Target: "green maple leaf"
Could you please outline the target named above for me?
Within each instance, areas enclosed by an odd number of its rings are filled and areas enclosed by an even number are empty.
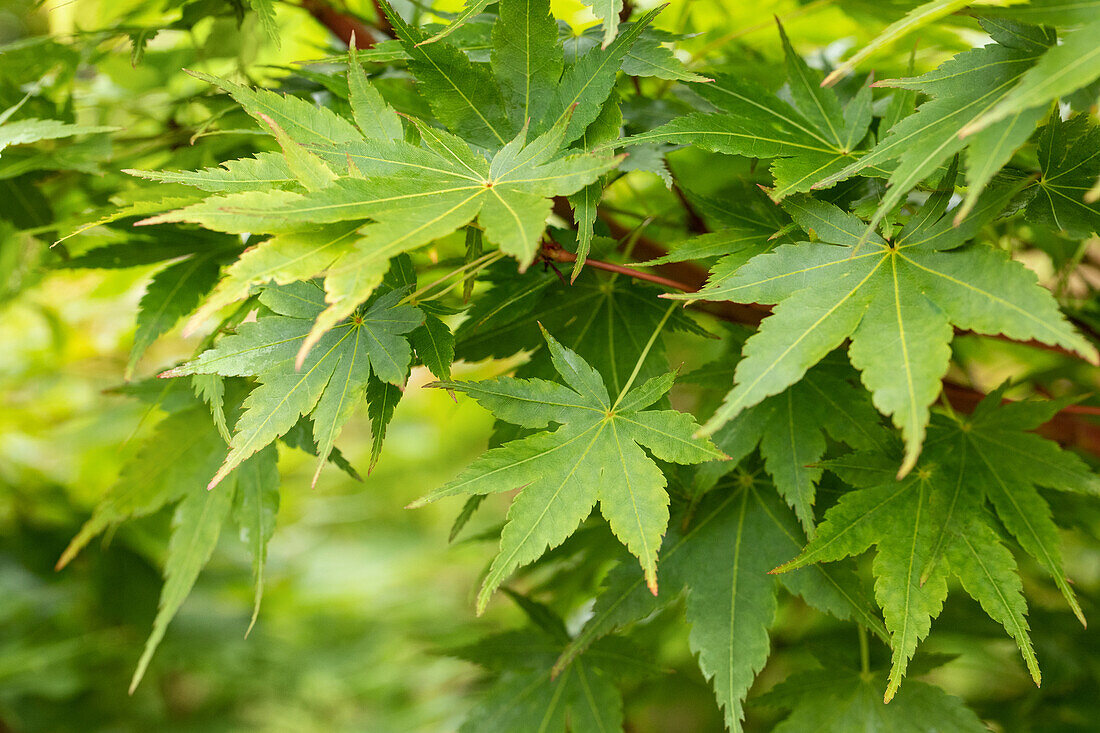
[[[247,0],[248,4],[256,14],[264,31],[267,36],[273,43],[277,50],[281,45],[281,36],[276,16],[274,4],[274,0]]]
[[[110,132],[118,129],[113,127],[78,125],[50,119],[27,118],[14,121],[9,121],[32,96],[28,93],[22,100],[0,112],[0,152],[10,146],[27,144],[45,140],[52,140],[72,137],[78,135]]]
[[[494,0],[469,0],[461,12],[441,31],[432,36],[426,40],[420,42],[420,45],[427,45],[438,41],[449,36],[464,25],[471,19],[482,13],[485,9]]]
[[[909,472],[919,455],[931,404],[940,392],[940,381],[947,369],[954,326],[984,334],[1003,334],[1016,340],[1036,340],[1070,349],[1096,364],[1097,350],[1066,321],[1050,293],[1037,285],[1035,276],[1001,251],[980,244],[962,245],[976,234],[981,224],[1001,211],[1016,187],[1000,187],[987,192],[974,215],[957,228],[944,213],[953,189],[951,171],[944,185],[909,221],[892,242],[866,235],[864,221],[829,204],[806,197],[789,198],[784,207],[802,229],[815,232],[819,241],[784,245],[750,260],[732,274],[720,273],[701,292],[677,297],[779,304],[745,345],[732,391],[703,429],[707,435],[753,405],[799,381],[807,369],[850,338],[849,356],[879,411],[891,417],[904,436],[906,449],[899,476]]]
[[[623,9],[623,0],[591,0],[589,4],[594,15],[601,20],[604,29],[602,43],[604,47],[613,41],[617,34],[619,26],[619,16]]]
[[[627,278],[585,270],[572,286],[564,285],[555,273],[533,269],[518,277],[514,269],[503,264],[485,271],[482,277],[494,285],[471,305],[467,319],[460,324],[454,335],[463,358],[474,361],[490,358],[509,358],[522,351],[533,352],[531,360],[517,370],[517,376],[553,379],[556,374],[541,335],[540,324],[594,367],[603,377],[609,391],[618,394],[640,359],[642,364],[635,379],[643,381],[664,374],[668,365],[662,340],[658,339],[645,350],[646,345],[669,311],[657,297],[658,289]],[[706,335],[683,310],[677,309],[665,322],[671,331]]]
[[[130,377],[140,358],[149,346],[195,308],[217,281],[220,266],[225,259],[230,259],[240,251],[236,246],[222,244],[172,264],[155,274],[151,280],[139,304],[136,333],[126,369],[126,378]]]
[[[363,148],[350,144],[343,146],[344,154],[368,177],[340,178],[325,188],[303,194],[282,191],[233,194],[212,199],[144,222],[191,221],[222,232],[294,232],[311,225],[370,219],[374,222],[358,229],[354,245],[328,266],[325,288],[326,307],[309,338],[302,344],[300,360],[331,326],[348,316],[377,287],[392,257],[460,229],[476,218],[484,230],[484,238],[517,259],[524,268],[533,261],[551,209],[551,197],[577,191],[617,164],[619,159],[605,154],[559,155],[568,117],[548,132],[528,142],[525,129],[489,160],[474,152],[465,141],[438,129],[419,127],[426,149],[391,140],[362,141]],[[311,266],[328,258],[340,233],[312,240],[304,254],[281,255],[276,255],[276,269],[281,279],[305,274],[299,257],[305,257]],[[234,275],[232,287],[239,294],[246,283],[270,272],[265,261],[258,269],[250,262],[248,275]]]
[[[165,582],[153,628],[131,681],[131,693],[139,683],[172,618],[176,614],[213,551],[223,525],[236,499],[243,508],[256,506],[238,490],[250,496],[263,496],[268,507],[278,497],[278,477],[275,448],[266,449],[230,473],[221,492],[209,492],[204,489],[218,466],[224,442],[212,422],[208,410],[190,394],[157,427],[138,453],[123,467],[121,475],[56,562],[58,570],[68,564],[89,541],[103,531],[126,520],[150,515],[169,505],[177,504],[164,570]],[[262,555],[269,537],[273,515],[246,517],[242,515],[239,520],[260,531],[246,539],[257,556],[257,611],[262,584]]]
[[[930,0],[910,10],[900,19],[892,23],[858,52],[827,75],[823,81],[823,85],[829,86],[848,73],[863,61],[873,55],[880,49],[888,46],[907,34],[958,11],[970,3],[966,0]]]
[[[696,491],[709,489],[719,477],[758,446],[766,468],[780,493],[795,512],[805,531],[812,537],[814,532],[814,504],[817,484],[824,470],[818,463],[826,453],[826,436],[855,448],[866,449],[885,446],[888,433],[879,426],[879,418],[865,392],[856,388],[833,370],[826,370],[819,366],[808,372],[804,378],[780,394],[768,398],[747,410],[713,435],[716,446],[732,458],[729,464],[710,464],[700,467],[694,486]],[[721,377],[727,377],[730,370],[722,370]]]
[[[302,190],[284,156],[278,153],[256,153],[253,157],[226,161],[219,166],[190,171],[153,171],[126,169],[121,171],[138,177],[165,183],[178,183],[191,186],[210,193],[231,193],[256,190],[261,191],[276,188],[291,190]]]
[[[502,95],[487,65],[471,61],[467,55],[445,41],[433,42],[423,31],[408,24],[385,0],[381,0],[380,5],[409,58],[409,66],[417,80],[423,97],[427,100],[435,115],[448,129],[476,144],[496,149],[503,146],[514,133],[505,114]]]
[[[276,451],[269,447],[242,464],[220,492],[205,491],[201,484],[192,486],[176,507],[164,565],[164,582],[152,631],[146,643],[132,678],[129,690],[132,694],[144,676],[149,664],[171,621],[189,594],[203,568],[215,550],[223,526],[231,513],[237,492],[243,488],[247,492],[278,492],[278,472],[276,466]],[[267,538],[259,538],[257,551],[265,550]],[[262,577],[262,560],[259,568],[258,583]],[[259,595],[256,599],[258,611]]]
[[[245,543],[252,557],[254,592],[253,611],[247,633],[251,630],[257,620],[263,595],[268,543],[273,535],[280,501],[278,472],[274,447],[270,446],[258,455],[270,454],[259,460],[246,460],[237,470],[237,485],[232,510],[232,516],[238,528],[241,541]]]
[[[912,682],[887,705],[876,694],[883,674],[875,672],[862,673],[855,670],[831,668],[798,673],[789,678],[759,699],[759,704],[789,709],[792,713],[775,728],[776,733],[802,733],[809,730],[818,733],[847,733],[851,731],[887,731],[899,733],[984,733],[989,729],[960,699],[948,694],[938,687],[920,682]]]
[[[967,192],[956,214],[956,222],[965,218],[976,204],[979,194],[1033,132],[1045,112],[1039,107],[1021,110],[964,138],[960,135],[1009,96],[1011,90],[1055,41],[1053,34],[1041,28],[1000,21],[984,22],[986,29],[997,43],[965,52],[920,77],[876,82],[876,86],[887,86],[922,92],[932,98],[891,128],[886,136],[866,155],[842,169],[820,177],[814,188],[824,188],[870,167],[891,167],[888,188],[866,232],[869,237],[874,225],[903,200],[907,193],[953,155],[967,148]]]
[[[1026,219],[1078,237],[1086,237],[1100,229],[1100,207],[1094,198],[1089,202],[1087,194],[1100,175],[1100,126],[1094,125],[1087,114],[1081,113],[1063,122],[1056,109],[1039,136],[1038,154],[1041,170],[1041,175],[1025,211]]]
[[[273,313],[241,326],[235,334],[222,339],[217,345],[191,361],[161,375],[167,377],[200,374],[258,377],[260,385],[248,396],[224,462],[209,484],[213,487],[245,459],[291,429],[303,415],[312,415],[319,458],[314,483],[331,451],[335,438],[363,393],[372,374],[391,384],[403,384],[413,355],[405,335],[423,323],[423,315],[416,307],[399,304],[401,292],[388,292],[327,332],[299,370],[294,367],[300,345],[313,328],[313,321],[324,307],[323,292],[314,282],[301,282],[265,289],[258,298]]]
[[[673,530],[661,552],[663,580],[658,598],[648,594],[636,568],[624,563],[612,571],[593,609],[593,614],[577,637],[570,642],[555,665],[555,670],[564,669],[593,642],[618,628],[644,618],[686,592],[686,614],[692,628],[690,642],[705,675],[711,679],[729,729],[740,730],[745,694],[769,656],[769,631],[776,609],[777,577],[767,575],[769,561],[798,546],[804,537],[789,509],[783,506],[769,485],[742,478],[715,491],[699,505],[686,529]],[[791,591],[803,596],[810,604],[843,618],[855,617],[885,638],[886,631],[869,606],[851,569],[837,566],[824,568],[816,566],[779,578]]]
[[[1057,402],[1014,404],[998,408],[1003,389],[993,392],[969,418],[937,416],[932,425],[930,446],[916,471],[901,481],[894,480],[893,457],[883,453],[859,453],[825,464],[858,490],[843,495],[818,527],[818,534],[795,560],[780,567],[777,572],[856,555],[875,545],[876,596],[884,611],[894,654],[886,692],[887,702],[895,694],[916,646],[929,632],[932,619],[938,615],[948,591],[947,577],[954,574],[990,617],[1002,624],[1017,644],[1037,685],[1041,676],[1030,640],[1021,583],[1012,554],[997,537],[984,507],[987,502],[1018,543],[1050,573],[1072,609],[1084,623],[1080,607],[1064,576],[1056,531],[1049,508],[1035,486],[1096,494],[1098,480],[1079,459],[1033,433],[1024,432],[1048,420],[1061,405]]]
[[[57,569],[63,568],[99,533],[130,518],[146,516],[181,498],[197,486],[202,487],[217,468],[219,455],[225,444],[216,430],[205,407],[189,399],[189,407],[171,414],[158,424],[153,434],[122,470],[119,478],[63,552],[57,563]]]
[[[443,382],[436,385],[467,393],[500,419],[526,428],[544,428],[550,423],[561,424],[555,431],[537,433],[486,452],[451,482],[411,505],[418,506],[451,495],[496,493],[524,487],[512,505],[501,539],[501,548],[478,595],[478,610],[483,610],[493,592],[513,570],[538,558],[546,548],[561,544],[598,502],[614,533],[640,561],[650,590],[657,593],[656,558],[669,518],[665,476],[641,446],[663,461],[686,464],[725,458],[708,440],[691,438],[695,423],[689,415],[671,410],[645,410],[672,388],[673,374],[656,377],[629,391],[631,379],[613,403],[602,377],[587,362],[543,332],[554,365],[565,385],[540,379],[501,378],[479,382]]]
[[[539,730],[551,733],[604,733],[621,730],[624,723],[623,700],[616,683],[625,676],[651,676],[655,669],[641,660],[645,653],[626,640],[614,637],[600,640],[560,671],[553,668],[554,660],[569,640],[563,621],[548,608],[517,594],[508,592],[537,627],[530,630],[506,632],[485,638],[475,644],[456,650],[455,655],[485,667],[497,675],[496,680],[469,714],[459,730],[463,733],[508,733]]]
[[[677,118],[653,130],[627,138],[622,144],[665,142],[694,144],[712,151],[758,158],[776,158],[771,168],[776,183],[769,193],[777,201],[793,193],[809,191],[812,185],[829,175],[846,168],[864,152],[858,149],[866,135],[871,121],[871,90],[866,86],[843,109],[834,90],[820,87],[821,73],[810,68],[794,50],[780,26],[788,70],[788,83],[795,107],[752,82],[728,75],[716,75],[716,81],[692,87],[718,110],[718,114],[694,113]]]
[[[963,130],[963,134],[970,134],[1022,111],[1045,105],[1056,98],[1066,96],[1087,85],[1100,75],[1100,45],[1096,42],[1100,34],[1100,19],[1094,21],[1065,35],[1061,43],[1051,46],[1033,67],[1022,76],[1013,89],[990,110]]]
[[[789,232],[792,228],[789,218],[755,186],[744,186],[734,194],[738,203],[737,207],[690,191],[686,194],[697,212],[711,223],[712,231],[686,239],[671,246],[667,254],[644,264],[649,266],[686,261],[708,261],[717,258],[712,267],[710,279],[715,280],[733,273],[754,256],[770,251],[777,246],[794,241]]]
[[[548,110],[564,67],[564,56],[557,23],[552,15],[549,0],[505,0],[499,4],[499,18],[493,27],[491,61],[494,76],[500,85],[512,124],[518,129],[529,119],[541,120]]]

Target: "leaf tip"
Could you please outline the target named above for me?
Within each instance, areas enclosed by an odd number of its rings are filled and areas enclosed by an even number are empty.
[[[212,490],[218,486],[228,473],[224,464],[223,466],[208,483],[206,487],[207,491]]]

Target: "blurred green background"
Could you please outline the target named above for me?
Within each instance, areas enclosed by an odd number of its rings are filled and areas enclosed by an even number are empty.
[[[58,574],[52,566],[160,416],[150,404],[118,393],[133,338],[135,307],[155,267],[100,271],[50,270],[62,252],[72,255],[112,242],[110,230],[92,229],[51,252],[52,241],[125,202],[136,186],[119,168],[198,167],[250,152],[260,143],[250,133],[206,134],[210,119],[232,120],[234,112],[203,99],[205,85],[179,72],[184,66],[218,73],[243,72],[260,84],[286,78],[286,65],[340,51],[326,30],[295,5],[277,2],[282,44],[276,50],[248,14],[240,25],[230,3],[127,0],[0,0],[0,110],[33,91],[44,115],[120,127],[118,135],[3,152],[0,170],[0,731],[451,731],[458,727],[482,682],[477,668],[447,655],[447,650],[524,622],[521,613],[502,597],[480,618],[474,617],[472,595],[496,544],[492,534],[503,518],[509,497],[492,497],[454,544],[447,537],[462,501],[450,500],[411,512],[404,505],[448,479],[486,447],[493,421],[471,401],[420,388],[428,375],[415,371],[394,418],[381,460],[360,484],[331,466],[311,491],[312,458],[281,445],[282,498],[259,621],[245,639],[252,607],[251,562],[243,542],[228,531],[159,649],[146,679],[131,698],[125,691],[156,611],[170,511],[125,523]],[[669,30],[700,34],[680,44],[688,59],[766,79],[781,78],[772,14],[779,14],[802,51],[835,57],[869,38],[915,3],[861,0],[673,1],[657,24]],[[648,640],[675,674],[635,684],[626,692],[631,731],[722,731],[711,691],[692,661],[679,618],[673,632]],[[1015,654],[1007,640],[981,645],[946,634],[929,642],[934,650],[970,653],[937,673],[954,689],[993,708],[1029,686],[1016,663],[991,683],[984,671]],[[652,234],[679,215],[679,205],[654,175],[629,175],[608,202],[636,219],[654,217]],[[1032,618],[1058,695],[1058,644],[1080,644],[1053,595],[1045,611],[1041,588],[1027,589],[1038,601]],[[147,352],[134,377],[142,380],[190,355],[198,340],[182,340],[176,329]],[[927,31],[915,59],[925,69],[970,41],[965,30]],[[346,427],[337,444],[354,465],[365,470],[370,452],[370,428],[361,413]],[[1100,583],[1100,552],[1082,546],[1070,571],[1088,605]],[[782,651],[813,625],[803,607],[787,601],[774,645]],[[189,28],[158,33],[139,58],[132,54],[135,30],[184,19],[190,11],[202,17]],[[708,348],[701,340],[677,335],[669,345],[672,364],[700,365]],[[672,157],[705,192],[706,156],[686,150]],[[910,44],[868,62],[888,72],[904,73]],[[561,0],[554,11],[582,29],[591,17],[578,0]],[[986,626],[967,628],[974,611],[960,602],[947,610],[960,629],[982,635]],[[1096,670],[1062,670],[1070,695],[1095,678]],[[996,362],[1017,369],[1011,346],[972,347],[974,360],[998,348]],[[458,374],[479,378],[507,370],[508,364],[459,365]],[[784,676],[784,656],[761,679],[765,686]],[[766,729],[769,713],[750,710],[750,729]],[[369,0],[345,3],[368,19],[374,12]],[[982,378],[992,386],[1002,377],[993,368]],[[437,4],[443,11],[461,8],[459,0]],[[1078,516],[1093,534],[1100,521]]]

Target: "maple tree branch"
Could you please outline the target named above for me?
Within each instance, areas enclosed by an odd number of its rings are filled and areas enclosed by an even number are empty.
[[[1090,406],[1070,405],[1061,410],[1048,422],[1039,428],[1037,432],[1064,445],[1069,445],[1100,457],[1100,425],[1088,420],[1087,416],[1100,416],[1100,408]],[[673,263],[655,268],[675,277],[661,277],[659,281],[649,274],[627,266],[611,265],[588,259],[585,264],[630,276],[645,275],[643,279],[686,292],[696,292],[705,282],[708,274],[706,270],[691,262]],[[745,325],[758,325],[771,311],[770,307],[757,304],[744,305],[725,302],[703,304],[699,301],[692,304],[721,319]],[[945,380],[943,386],[945,396],[952,405],[963,412],[971,412],[986,395],[979,390]],[[647,259],[654,259],[667,253],[665,248],[643,235],[636,238],[633,252]],[[997,334],[989,337],[1014,343],[1020,343],[1061,354],[1077,360],[1080,356],[1063,348],[1034,341],[1022,342]],[[614,237],[621,240],[630,234],[631,230],[601,211],[599,215]],[[973,332],[957,330],[958,335],[967,335]],[[555,211],[562,213],[556,206]]]
[[[637,279],[646,281],[684,292],[694,292],[695,288],[682,282],[629,267],[589,258],[587,258],[584,265],[614,273],[621,274]],[[544,259],[552,262],[573,263],[577,260],[577,256],[573,253],[566,250],[555,243],[546,241],[542,245],[540,253]]]
[[[632,0],[623,0],[622,7],[618,17],[619,22],[622,23],[629,21],[634,9]]]
[[[393,36],[394,34],[392,26],[388,18],[381,7],[379,0],[372,0],[372,5],[375,11],[376,16],[375,25],[378,31],[388,36]]]
[[[350,44],[353,33],[362,48],[366,48],[380,40],[380,35],[392,35],[392,30],[377,0],[371,0],[378,18],[372,27],[352,14],[337,9],[323,0],[302,0],[301,6],[345,44]],[[1062,444],[1071,445],[1100,457],[1100,425],[1084,420],[1082,416],[1100,416],[1100,407],[1072,405],[1061,409],[1050,421],[1039,428],[1038,432]],[[587,266],[649,282],[683,292],[697,292],[707,280],[708,270],[690,262],[669,263],[653,268],[664,274],[658,275],[627,266],[587,258]],[[723,320],[746,325],[758,325],[772,310],[765,305],[696,301],[692,305]],[[952,405],[965,412],[972,411],[985,395],[981,391],[945,380],[943,387],[945,396]],[[641,234],[635,237],[633,253],[644,261],[658,258],[668,253],[664,246]],[[689,230],[696,233],[706,233],[708,228],[679,187],[674,185],[673,191],[687,214]],[[547,262],[574,263],[577,256],[552,243],[544,243],[541,254]],[[605,211],[599,210],[597,215],[608,227],[614,238],[624,241],[632,234],[632,230],[618,222]],[[1079,356],[1065,349],[1035,341],[1018,342],[998,334],[992,338],[1028,345],[1074,358]],[[554,212],[567,221],[572,220],[571,207],[563,196],[554,199]],[[631,6],[629,0],[623,4],[625,14]],[[959,335],[971,332],[958,330]]]
[[[325,27],[342,42],[350,46],[351,38],[355,37],[358,48],[363,49],[369,48],[393,32],[377,1],[375,0],[374,5],[378,18],[372,26],[350,12],[338,9],[324,0],[301,0],[301,7],[305,10],[318,22]]]

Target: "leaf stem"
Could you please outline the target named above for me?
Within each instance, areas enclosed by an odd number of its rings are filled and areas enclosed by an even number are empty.
[[[857,623],[860,656],[861,674],[866,677],[870,675],[869,644],[866,629],[861,625]]]
[[[445,281],[457,275],[470,274],[466,271],[477,272],[504,257],[504,253],[497,251],[486,254],[462,266],[451,271],[403,298],[400,304],[416,303],[425,294]],[[436,293],[435,298],[440,296],[452,288]]]
[[[641,352],[632,372],[622,388],[611,409],[613,410],[618,407],[624,397],[632,386],[637,377],[648,354],[652,348],[657,338],[673,312],[680,305],[674,302],[666,311],[654,329],[654,330]]]
[[[591,267],[613,273],[625,275],[632,278],[646,281],[684,292],[694,292],[698,289],[691,285],[658,275],[653,274],[629,267],[590,258],[585,260],[585,265]],[[555,244],[547,242],[543,244],[541,255],[547,260],[554,262],[573,263],[576,259],[576,255]]]

